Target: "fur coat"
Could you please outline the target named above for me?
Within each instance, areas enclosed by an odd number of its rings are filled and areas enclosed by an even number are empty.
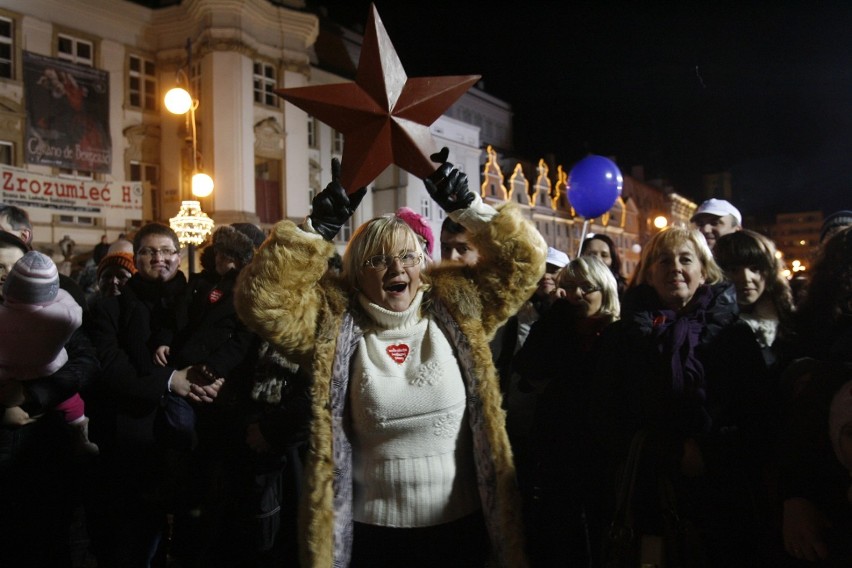
[[[247,325],[297,363],[312,369],[312,423],[300,523],[303,566],[348,566],[351,549],[352,525],[352,462],[348,408],[349,365],[362,332],[358,322],[363,318],[353,292],[341,280],[326,274],[327,260],[335,252],[332,244],[302,230],[290,221],[279,222],[250,265],[241,272],[235,299],[239,315]],[[491,358],[489,342],[497,328],[533,293],[544,271],[546,245],[531,223],[511,204],[503,205],[490,222],[467,225],[481,257],[476,267],[439,265],[428,272],[431,283],[425,302],[428,311],[441,325],[455,351],[466,384],[470,425],[473,436],[479,493],[496,560],[501,566],[525,566],[519,501],[498,380]]]

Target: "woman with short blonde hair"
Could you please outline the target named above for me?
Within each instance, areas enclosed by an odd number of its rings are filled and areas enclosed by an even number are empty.
[[[338,181],[339,163],[332,161],[333,181],[314,199],[312,213],[300,228],[288,220],[278,223],[252,263],[241,272],[236,304],[243,321],[282,352],[311,370],[312,419],[300,521],[303,566],[481,566],[490,561],[502,566],[525,566],[512,458],[506,431],[498,379],[491,359],[488,341],[498,327],[530,296],[544,270],[546,245],[531,223],[511,203],[495,210],[469,189],[466,176],[446,162],[425,182],[428,192],[447,213],[470,232],[483,261],[474,270],[464,265],[433,266],[426,275],[423,251],[414,231],[401,219],[392,215],[368,221],[355,232],[344,254],[342,278],[326,275],[326,260],[332,253],[334,236],[355,210],[366,189],[347,194]]]

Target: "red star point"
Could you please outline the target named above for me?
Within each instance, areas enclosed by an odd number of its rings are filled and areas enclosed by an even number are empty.
[[[349,83],[275,90],[276,94],[344,134],[345,143],[341,167],[341,184],[350,192],[366,186],[392,163],[422,179],[433,173],[437,165],[428,157],[437,149],[428,127],[479,79],[480,75],[408,78],[379,16],[372,4],[355,82]]]

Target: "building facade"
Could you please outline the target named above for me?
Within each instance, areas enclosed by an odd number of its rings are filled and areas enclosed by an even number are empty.
[[[86,187],[82,201],[30,203],[36,243],[46,250],[68,234],[82,251],[94,246],[105,233],[110,241],[150,220],[167,222],[190,196],[190,176],[198,168],[215,179],[213,195],[198,200],[217,224],[247,221],[267,228],[280,219],[301,220],[309,211],[312,197],[331,181],[330,160],[343,155],[343,135],[275,95],[275,89],[351,81],[360,51],[360,35],[325,22],[306,10],[303,0],[187,0],[154,10],[125,0],[0,0],[0,164],[54,183]],[[567,196],[567,169],[540,161],[534,165],[512,158],[512,113],[510,105],[474,87],[430,127],[437,147],[448,146],[452,160],[492,202],[512,200],[523,206],[548,243],[575,257],[584,231],[609,233],[631,270],[647,233],[645,218],[655,210],[673,211],[665,196],[627,177],[624,194],[608,213],[587,223],[575,216]],[[338,236],[341,251],[356,225],[406,205],[426,217],[438,235],[444,213],[431,201],[421,181],[392,165],[370,185],[370,190],[350,223]],[[197,102],[194,122],[164,110],[163,93],[177,84],[188,88]],[[32,148],[52,148],[52,139],[65,137],[89,161],[60,156],[52,161],[34,153]],[[116,199],[129,191],[133,200],[106,208],[92,202],[92,186]],[[61,106],[68,111],[54,116],[45,110]],[[0,191],[0,201],[9,202],[9,193]]]

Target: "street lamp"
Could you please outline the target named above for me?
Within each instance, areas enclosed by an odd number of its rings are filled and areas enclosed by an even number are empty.
[[[183,68],[179,68],[176,75],[177,86],[166,93],[164,103],[169,112],[180,115],[186,115],[187,127],[191,134],[192,165],[191,194],[196,197],[207,197],[212,193],[214,185],[213,179],[198,168],[197,130],[195,113],[199,103],[182,84],[190,85],[187,75]],[[177,234],[181,245],[187,248],[189,273],[194,272],[195,247],[201,244],[213,228],[213,220],[202,211],[199,200],[183,200],[177,216],[170,218],[170,225]],[[191,40],[187,38],[187,68],[191,69]]]

